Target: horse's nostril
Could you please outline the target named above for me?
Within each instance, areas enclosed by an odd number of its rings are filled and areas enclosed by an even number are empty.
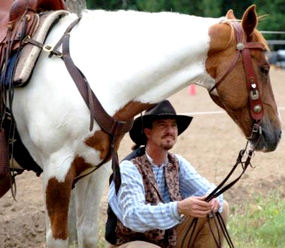
[[[282,136],[282,131],[280,131],[279,136],[280,140]]]

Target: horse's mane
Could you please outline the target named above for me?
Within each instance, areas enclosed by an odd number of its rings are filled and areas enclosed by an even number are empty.
[[[236,40],[235,35],[235,33],[233,23],[236,22],[241,22],[241,20],[235,19],[224,19],[220,22],[223,24],[226,24],[230,26],[231,28],[231,32],[230,39],[226,47],[230,46],[231,43]],[[256,29],[254,31],[255,38],[256,36],[257,42],[258,42],[262,43],[265,47],[268,52],[270,50],[268,44],[266,40],[260,32]],[[258,21],[264,18],[264,16],[260,16],[259,18],[258,16]]]

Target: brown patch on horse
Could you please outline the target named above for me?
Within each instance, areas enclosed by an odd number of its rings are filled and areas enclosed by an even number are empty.
[[[226,70],[232,58],[236,51],[234,44],[235,39],[233,30],[231,25],[224,25],[228,23],[224,23],[222,24],[217,24],[212,26],[209,31],[210,41],[210,47],[208,53],[208,57],[206,61],[206,68],[207,72],[212,76],[210,77],[216,78]],[[221,61],[224,66],[220,66]]]
[[[249,110],[248,103],[248,93],[246,83],[239,83],[241,82],[245,82],[245,75],[241,56],[234,68],[226,77],[217,89],[219,95],[210,94],[210,95],[214,102],[225,110],[240,127],[244,132],[246,136],[249,136],[251,131],[252,121]],[[209,31],[210,41],[210,47],[208,53],[208,57],[206,61],[206,69],[210,76],[217,80],[228,70],[232,62],[237,51],[236,48],[236,42],[235,33],[232,24],[232,20],[226,20],[222,23],[218,24],[212,26]]]
[[[85,140],[85,144],[90,147],[100,152],[100,159],[104,159],[107,155],[109,150],[110,142],[109,135],[106,133],[102,131],[96,131],[93,135]]]
[[[48,180],[46,191],[46,206],[48,215],[50,219],[53,238],[56,239],[66,240],[68,237],[68,213],[70,197],[72,185],[76,172],[74,166],[72,166],[67,174],[64,182],[58,182],[57,178],[52,178]]]
[[[137,101],[134,101],[130,102],[117,112],[113,117],[119,120],[126,121],[131,119],[138,114],[143,111],[153,106],[155,104],[136,102]]]
[[[72,164],[73,168],[74,166],[75,172],[75,177],[76,177],[82,173],[84,171],[92,167],[94,167],[90,164],[85,162],[85,161],[82,157],[78,157],[78,155],[74,160]]]
[[[100,159],[105,159],[105,158],[108,154],[110,146],[110,139],[108,134],[103,131],[97,131],[90,137],[89,137],[85,140],[85,144],[90,147],[100,152]],[[126,105],[116,113],[113,117],[114,118],[121,121],[127,121],[131,119],[136,115],[146,109],[154,105],[152,104],[143,103],[137,102],[130,102]],[[115,142],[115,150],[117,150],[121,141],[124,136],[124,134],[120,134],[117,138]],[[75,166],[78,167],[80,166]]]

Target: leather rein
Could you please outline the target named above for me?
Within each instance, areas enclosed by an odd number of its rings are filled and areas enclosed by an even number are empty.
[[[80,70],[74,63],[70,55],[69,46],[70,37],[70,33],[72,30],[78,23],[82,19],[79,17],[70,24],[66,30],[63,35],[54,47],[50,45],[45,45],[34,40],[29,37],[25,39],[25,43],[29,43],[37,46],[41,48],[45,51],[49,53],[49,58],[55,55],[63,60],[69,73],[77,87],[84,100],[90,111],[90,125],[89,130],[92,131],[95,119],[98,124],[103,131],[109,135],[110,145],[108,153],[104,160],[89,172],[82,175],[77,176],[74,180],[73,186],[80,179],[90,174],[96,170],[102,165],[112,158],[112,167],[114,175],[114,180],[116,188],[116,192],[118,192],[120,186],[121,180],[119,169],[119,165],[117,153],[115,146],[118,137],[128,132],[131,128],[133,124],[133,119],[126,121],[122,121],[115,119],[108,114],[105,110],[92,90],[87,80],[84,75]],[[62,52],[59,52],[58,49],[61,44],[62,46]]]
[[[209,94],[222,83],[227,76],[235,67],[241,55],[243,63],[246,78],[246,82],[249,95],[249,105],[251,117],[254,121],[251,134],[247,139],[250,140],[257,138],[256,144],[252,149],[248,149],[248,145],[249,141],[247,141],[245,148],[240,151],[236,160],[236,162],[229,173],[223,181],[207,196],[205,201],[209,202],[214,198],[216,198],[237,183],[245,172],[249,165],[252,167],[251,163],[251,159],[258,144],[261,138],[262,130],[261,125],[264,114],[263,103],[261,99],[258,80],[254,69],[250,53],[250,49],[258,49],[264,51],[266,46],[259,42],[247,42],[243,36],[243,30],[240,23],[236,22],[233,22],[233,26],[236,32],[236,39],[237,43],[236,47],[237,51],[233,60],[223,75],[218,80],[217,78],[215,85],[209,90]],[[219,212],[213,213],[214,223],[217,229],[219,225],[226,240],[230,248],[234,248],[234,245],[230,237],[225,224],[220,213]],[[190,245],[193,240],[194,232],[199,218],[194,218],[188,229],[188,231],[184,237],[182,243],[182,247],[190,247]],[[221,237],[218,231],[217,237],[215,236],[209,221],[208,221],[215,243],[218,248],[222,247]],[[241,165],[242,170],[239,176],[235,178],[232,182],[226,184],[239,165]],[[187,233],[191,231],[190,238],[187,246],[184,246],[186,242]]]

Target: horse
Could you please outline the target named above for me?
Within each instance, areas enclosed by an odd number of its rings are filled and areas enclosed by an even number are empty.
[[[70,32],[70,54],[74,62],[84,76],[106,112],[115,119],[122,121],[132,120],[136,115],[193,83],[207,89],[212,100],[225,110],[242,131],[247,140],[259,151],[270,152],[275,150],[281,137],[281,124],[269,77],[269,64],[265,54],[266,41],[257,29],[258,19],[254,4],[244,12],[242,19],[238,21],[231,10],[224,16],[217,18],[201,17],[169,12],[152,13],[121,10],[117,11],[89,10],[83,11],[81,19]],[[50,248],[68,248],[68,216],[71,194],[75,196],[77,232],[79,247],[96,247],[98,226],[98,212],[100,200],[111,172],[110,161],[104,160],[108,155],[110,143],[109,137],[96,121],[90,127],[90,111],[80,94],[60,56],[49,56],[49,51],[42,51],[36,64],[28,84],[24,87],[15,88],[12,108],[18,131],[23,143],[34,160],[43,169],[43,186],[46,214],[46,245]],[[78,18],[75,14],[67,13],[52,29],[44,43],[53,46],[57,43],[70,24]],[[94,172],[74,183],[81,173],[90,168],[97,168],[101,162],[105,163]],[[241,54],[245,51],[249,53],[247,59],[251,64],[250,78],[248,79],[247,65]],[[115,143],[116,151],[124,134],[120,134]],[[243,39],[237,42],[236,34]],[[239,31],[235,28],[236,22],[239,27]]]

